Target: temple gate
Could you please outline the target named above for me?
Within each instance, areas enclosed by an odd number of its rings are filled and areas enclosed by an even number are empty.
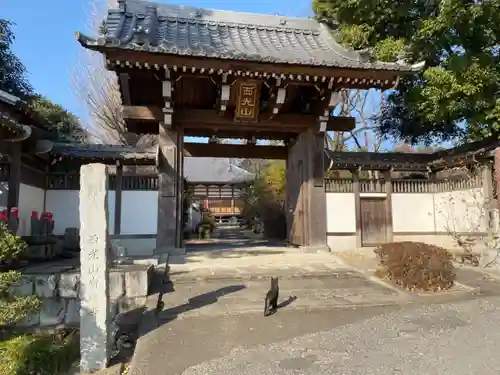
[[[369,53],[346,50],[336,42],[327,26],[315,20],[209,10],[130,0],[119,0],[117,9],[109,10],[103,29],[103,34],[94,39],[77,33],[76,38],[86,48],[101,52],[106,58],[107,68],[117,73],[123,104],[123,113],[128,131],[138,133],[157,133],[159,143],[157,161],[159,180],[157,252],[169,252],[182,248],[182,228],[183,156],[200,156],[275,159],[287,160],[287,224],[289,241],[300,246],[317,248],[326,247],[326,219],[323,174],[325,131],[351,131],[355,126],[354,118],[333,116],[333,110],[339,101],[339,88],[391,88],[396,86],[400,76],[421,68],[400,63],[384,63],[371,60]],[[216,140],[222,138],[246,139],[245,145],[219,144]],[[209,144],[184,142],[184,136],[209,137]],[[257,145],[257,140],[280,140],[282,145]]]

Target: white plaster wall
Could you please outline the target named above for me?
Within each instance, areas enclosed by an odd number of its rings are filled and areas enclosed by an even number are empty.
[[[391,198],[392,202],[393,228],[393,232],[435,232],[434,201],[433,193],[423,194],[416,194],[394,193]]]
[[[46,206],[45,211],[52,212],[54,216],[55,225],[53,234],[60,235],[64,234],[66,228],[72,227],[79,228],[80,226],[79,219],[79,191],[75,190],[46,190]],[[108,229],[110,233],[113,233],[114,225],[114,191],[108,191]]]
[[[331,251],[333,252],[348,251],[353,250],[357,248],[356,243],[356,235],[351,235],[347,236],[343,235],[339,236],[335,236],[335,234],[327,234],[327,244]]]
[[[39,215],[44,209],[44,189],[42,189],[21,183],[19,193],[19,227],[17,233],[19,235],[30,235],[31,231],[31,215],[32,211],[37,211]]]
[[[327,233],[355,233],[356,231],[355,204],[354,193],[326,193],[327,215]]]
[[[46,206],[45,210],[53,213],[55,223],[54,234],[64,234],[65,228],[70,227],[75,227],[79,228],[79,191],[73,190],[46,190]]]
[[[123,191],[122,195],[121,230],[121,234],[157,234],[158,195],[158,191]]]
[[[154,251],[156,247],[156,237],[148,237],[146,238],[127,238],[119,239],[120,243],[126,248],[126,252],[127,256],[134,257],[146,257],[154,255]]]
[[[486,217],[487,213],[484,196],[482,188],[476,188],[474,189],[462,190],[435,194],[435,205],[436,227],[437,232],[487,232]]]
[[[157,228],[157,192],[153,191],[123,191],[122,196],[121,229],[121,234],[156,234]],[[46,210],[54,214],[55,225],[54,234],[64,234],[65,229],[69,227],[74,227],[79,228],[79,191],[73,190],[47,190],[46,201]],[[108,191],[108,228],[111,235],[114,231],[114,215],[115,191]]]

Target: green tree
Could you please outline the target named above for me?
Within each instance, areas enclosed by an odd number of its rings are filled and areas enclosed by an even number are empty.
[[[12,29],[13,23],[10,21],[0,18],[0,89],[8,92],[16,96],[24,98],[32,93],[32,88],[26,77],[26,70],[24,66],[17,56],[12,52],[11,47],[15,39]]]
[[[500,57],[499,53],[500,31],[500,0],[404,0],[400,1],[378,0],[313,0],[313,8],[318,18],[336,27],[336,35],[343,44],[354,49],[371,48],[374,58],[386,61],[393,61],[404,58],[409,63],[425,61],[427,67],[421,72],[401,81],[397,91],[389,95],[388,101],[380,117],[380,132],[412,143],[461,138],[465,140],[476,140],[491,136],[500,135]]]
[[[43,120],[48,124],[47,128],[52,134],[48,134],[48,138],[59,141],[74,142],[85,142],[87,137],[78,118],[73,114],[57,104],[55,104],[44,96],[36,95],[30,98],[28,102],[29,108],[33,111]]]

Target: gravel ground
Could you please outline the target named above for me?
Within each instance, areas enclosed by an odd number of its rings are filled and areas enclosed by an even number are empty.
[[[185,371],[183,375],[236,374],[243,375],[316,374],[369,375],[373,374],[444,375],[497,374],[500,367],[500,358],[496,344],[500,343],[500,297],[485,297],[451,304],[435,305],[427,305],[412,309],[404,309],[379,316],[360,322],[271,344],[254,347],[250,349],[234,348],[228,356],[191,367]]]

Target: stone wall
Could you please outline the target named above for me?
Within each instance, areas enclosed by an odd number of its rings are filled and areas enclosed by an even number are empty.
[[[22,282],[13,290],[16,295],[28,295],[37,294],[42,300],[42,307],[40,311],[31,315],[19,323],[20,327],[26,328],[73,327],[79,327],[80,319],[80,273],[78,269],[69,269],[62,266],[52,265],[40,265],[32,269],[28,268],[24,273]],[[147,265],[122,265],[112,267],[109,274],[109,282],[111,305],[111,314],[114,320],[120,314],[138,308],[144,308],[154,267]],[[44,273],[40,270],[42,266],[46,268]]]

